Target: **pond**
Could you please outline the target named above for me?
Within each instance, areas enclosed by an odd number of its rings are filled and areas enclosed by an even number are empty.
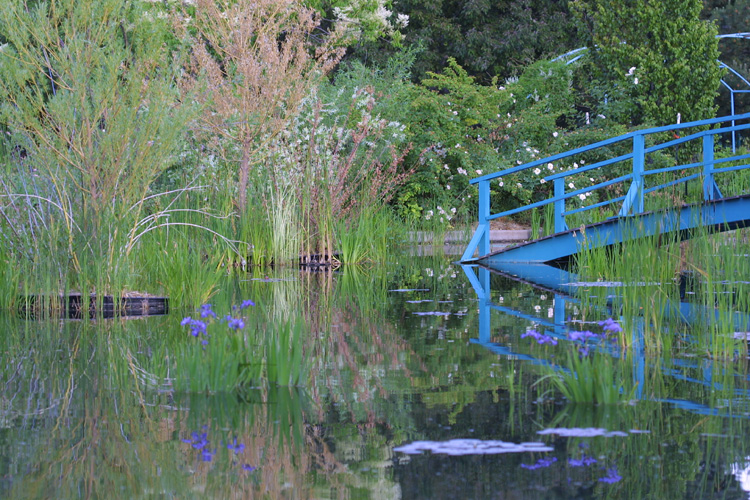
[[[599,323],[614,314],[604,303],[590,308],[581,297],[498,274],[463,269],[448,256],[399,257],[383,268],[345,269],[336,272],[260,271],[224,284],[212,303],[218,314],[249,298],[257,305],[247,310],[279,324],[294,318],[304,325],[297,340],[304,348],[298,362],[303,383],[291,387],[262,384],[231,392],[176,391],[181,373],[173,373],[176,344],[196,341],[180,321],[195,311],[175,311],[163,316],[98,320],[27,320],[6,312],[0,319],[3,333],[0,344],[6,362],[0,368],[0,496],[8,498],[256,498],[749,498],[750,490],[750,401],[746,356],[717,360],[689,347],[690,328],[678,333],[683,342],[658,358],[641,353],[635,339],[626,347],[605,338],[590,344],[592,359],[606,359],[592,370],[606,370],[621,399],[614,404],[573,403],[562,396],[554,378],[582,356],[569,348],[571,331],[603,332]],[[637,339],[638,320],[624,319],[623,325]],[[528,332],[533,330],[559,343],[538,343]],[[476,283],[487,285],[485,298],[478,297]],[[577,286],[591,297],[597,287]],[[600,293],[614,293],[615,283]]]

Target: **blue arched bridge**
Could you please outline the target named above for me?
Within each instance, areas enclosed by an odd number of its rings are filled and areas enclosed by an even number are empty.
[[[570,258],[582,249],[611,246],[633,239],[673,232],[681,238],[689,238],[695,229],[702,228],[707,231],[724,231],[750,226],[750,172],[739,172],[750,169],[748,149],[739,147],[737,137],[750,128],[750,113],[640,130],[474,179],[479,189],[478,226],[462,257],[462,262],[503,263],[540,263]],[[535,209],[544,211],[554,232],[541,238],[493,252],[490,246],[490,221]],[[491,212],[491,183],[505,182],[520,174],[540,183],[553,182],[554,190],[551,197],[497,213]],[[539,178],[541,171],[550,174]]]

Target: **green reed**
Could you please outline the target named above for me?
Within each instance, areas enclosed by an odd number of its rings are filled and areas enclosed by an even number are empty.
[[[678,332],[687,330],[694,349],[714,357],[732,357],[748,348],[733,335],[742,319],[750,313],[746,296],[747,286],[741,282],[750,280],[750,261],[745,257],[748,253],[745,231],[711,234],[705,227],[693,230],[690,239],[681,241],[676,233],[669,233],[643,238],[636,238],[609,249],[585,249],[577,256],[575,268],[583,281],[611,281],[612,285],[606,295],[610,295],[605,302],[599,297],[592,299],[582,294],[581,299],[587,306],[610,307],[616,311],[621,311],[626,328],[633,328],[637,318],[643,318],[645,347],[648,352],[671,352]],[[693,276],[694,288],[687,297],[680,297],[679,282],[686,276]],[[631,230],[637,235],[639,229],[636,217]],[[692,317],[687,318],[679,311],[687,307]],[[591,288],[584,293],[593,294]]]
[[[583,356],[569,348],[566,366],[555,373],[548,375],[559,392],[571,402],[580,403],[607,404],[608,405],[626,402],[634,399],[635,388],[625,365],[604,354],[593,353],[587,356]]]

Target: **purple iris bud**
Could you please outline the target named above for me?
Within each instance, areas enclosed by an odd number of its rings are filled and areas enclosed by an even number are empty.
[[[187,325],[191,323],[192,319],[189,315],[188,317],[186,317],[181,321],[180,325],[183,326]]]
[[[578,351],[581,357],[587,357],[589,354],[590,353],[590,349],[586,346],[580,346],[578,349]]]
[[[201,342],[201,344],[205,346],[209,344],[208,340],[204,339]]]
[[[201,455],[201,459],[205,462],[210,462],[215,454],[215,452],[212,453],[210,450],[207,449],[202,451]]]
[[[255,306],[255,303],[251,300],[245,300],[241,303],[240,308],[240,309],[244,309],[248,307]]]
[[[257,468],[248,464],[243,464],[242,467],[243,470],[250,472],[255,470]]]
[[[607,474],[605,477],[599,478],[599,481],[611,484],[618,482],[623,478],[619,475],[616,467],[612,467],[614,468],[607,469]]]

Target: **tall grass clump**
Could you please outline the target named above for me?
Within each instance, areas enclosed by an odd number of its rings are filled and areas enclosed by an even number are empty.
[[[252,247],[249,258],[239,257],[254,265],[295,265],[300,258],[330,263],[341,258],[341,246],[346,246],[346,260],[373,259],[373,250],[356,243],[362,216],[373,217],[387,206],[397,186],[404,182],[409,170],[404,168],[403,127],[372,112],[376,96],[373,88],[326,85],[321,78],[337,64],[344,52],[340,42],[343,32],[335,24],[327,33],[320,29],[320,20],[313,11],[292,0],[221,2],[198,0],[194,11],[189,6],[177,18],[178,35],[192,48],[189,71],[181,86],[205,109],[191,125],[191,132],[218,169],[211,172],[196,168],[199,179],[230,179],[230,183],[212,196],[215,203],[236,214],[237,220],[231,223],[232,238],[247,241]]]
[[[567,357],[568,361],[565,368],[550,376],[553,384],[564,397],[574,403],[615,404],[629,401],[634,398],[635,388],[627,379],[627,374],[622,374],[617,361],[606,355],[591,357],[583,357],[574,352]]]
[[[123,0],[105,0],[91,4],[65,0],[30,5],[22,0],[11,0],[0,5],[0,31],[7,42],[0,51],[0,122],[6,125],[14,152],[0,187],[0,222],[5,246],[19,262],[28,263],[27,279],[46,280],[35,271],[43,261],[50,263],[54,283],[42,283],[52,291],[70,285],[82,290],[110,291],[128,282],[138,232],[133,230],[148,213],[152,182],[168,167],[173,164],[191,108],[182,104],[176,84],[180,69],[166,49],[165,32],[143,16],[142,3]]]

